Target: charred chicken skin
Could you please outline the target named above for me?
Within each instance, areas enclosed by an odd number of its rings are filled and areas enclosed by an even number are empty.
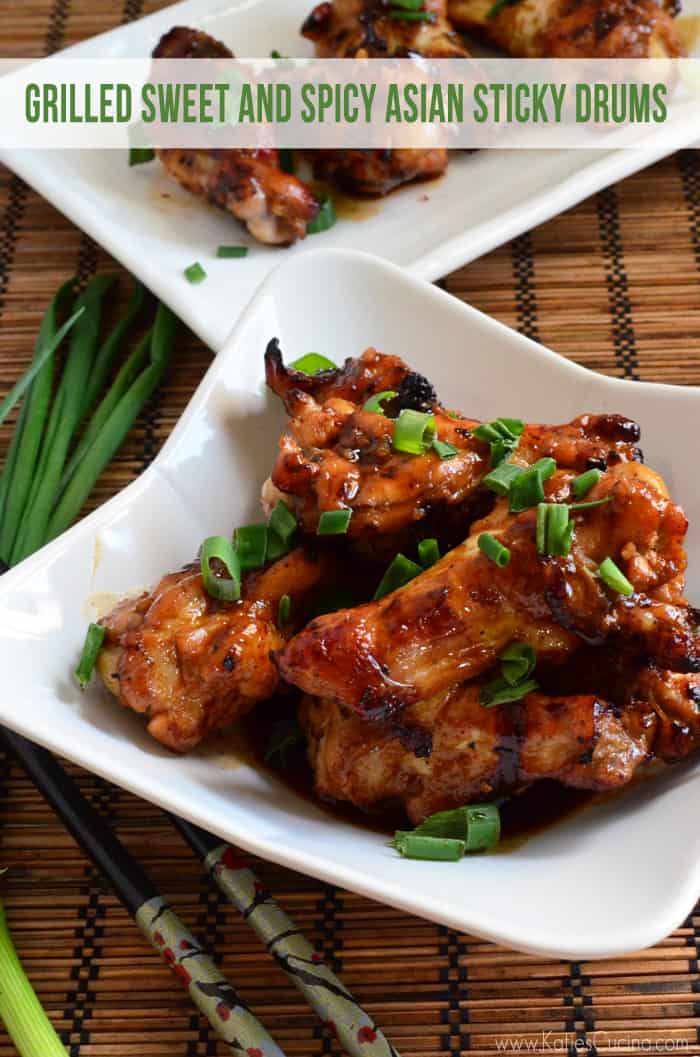
[[[433,16],[429,22],[393,19],[387,4],[380,0],[325,0],[314,8],[302,27],[302,35],[314,42],[317,55],[322,57],[355,58],[424,56],[430,58],[465,58],[469,54],[446,16],[446,0],[425,0],[424,9]],[[447,149],[408,149],[364,150],[359,149],[323,150],[311,152],[315,175],[320,179],[332,181],[349,193],[375,197],[385,195],[401,184],[434,178],[444,173],[448,163]]]
[[[120,603],[101,623],[106,627],[105,643],[98,662],[99,671],[109,690],[127,707],[148,717],[148,733],[168,747],[181,753],[194,748],[205,735],[235,720],[272,695],[279,685],[279,675],[271,654],[284,645],[285,638],[277,625],[278,602],[285,593],[293,600],[292,613],[303,614],[305,602],[329,576],[327,559],[297,549],[259,573],[246,575],[241,601],[228,603],[215,600],[206,592],[198,566],[165,576],[152,591]]]
[[[322,511],[341,508],[352,509],[349,537],[362,543],[365,550],[397,552],[405,542],[406,534],[438,508],[458,508],[473,498],[490,466],[490,446],[472,433],[479,422],[444,411],[429,381],[409,369],[397,356],[383,356],[371,348],[336,371],[323,371],[313,378],[283,367],[277,342],[271,342],[266,355],[268,385],[281,396],[291,417],[270,479],[291,505],[304,532],[314,535]],[[554,458],[560,467],[578,471],[640,457],[637,425],[617,415],[585,415],[564,426],[527,425],[513,460],[527,466],[546,456]],[[386,390],[396,392],[395,407],[433,412],[437,436],[457,449],[454,458],[442,459],[432,449],[419,457],[395,451],[392,446],[395,424],[391,417],[362,408],[366,398]]]
[[[492,0],[449,0],[448,9],[450,19],[460,28],[481,37],[515,57],[535,58],[546,57],[589,58],[658,58],[683,56],[684,50],[674,23],[677,8],[675,0],[520,0],[501,8],[491,16]]]
[[[167,148],[158,150],[157,155],[167,170],[186,190],[229,213],[246,226],[252,236],[264,244],[287,245],[305,237],[307,224],[318,213],[318,202],[309,188],[295,176],[280,169],[278,151],[271,149],[212,150]],[[175,27],[161,39],[153,53],[154,58],[232,58],[232,52],[223,44],[202,32],[184,27]]]
[[[569,556],[558,558],[539,556],[536,546],[536,510],[509,516],[507,500],[499,500],[492,514],[474,525],[466,541],[404,587],[376,602],[317,618],[290,641],[277,660],[283,677],[309,694],[336,702],[364,716],[382,718],[442,691],[454,684],[477,676],[493,665],[501,651],[513,640],[530,644],[544,662],[564,662],[582,642],[601,645],[610,639],[628,644],[670,670],[687,671],[700,667],[700,641],[682,590],[686,558],[683,543],[688,523],[681,509],[671,502],[660,476],[641,464],[619,463],[604,474],[589,497],[608,500],[602,505],[574,513],[576,528]],[[612,557],[635,587],[631,598],[610,592],[595,572],[606,557]],[[491,532],[511,553],[509,564],[497,568],[477,546],[480,533]],[[559,471],[546,483],[548,502],[570,502],[571,473]]]

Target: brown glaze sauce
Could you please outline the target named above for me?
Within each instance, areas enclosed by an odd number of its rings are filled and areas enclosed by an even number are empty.
[[[351,824],[387,836],[392,836],[395,830],[409,826],[401,811],[368,814],[347,803],[322,801],[314,791],[312,774],[303,746],[289,753],[285,767],[276,766],[264,760],[273,727],[278,720],[292,718],[295,714],[294,697],[290,695],[267,703],[265,709],[252,714],[243,721],[240,728],[241,736],[237,741],[236,750],[243,760],[280,781],[298,796],[312,803],[331,819]],[[597,804],[618,796],[618,792],[603,794],[567,788],[554,781],[544,780],[535,784],[527,791],[506,801],[501,808],[502,836],[500,844],[491,855],[513,851],[535,836],[571,818],[591,804]]]

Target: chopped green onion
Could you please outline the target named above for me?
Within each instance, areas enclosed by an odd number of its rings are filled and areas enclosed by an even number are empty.
[[[417,411],[413,409],[403,409],[396,421],[394,429],[393,446],[394,450],[405,453],[417,455],[422,455],[429,449],[434,439],[435,431],[435,419],[433,414]]]
[[[609,495],[601,499],[570,504],[569,507],[570,510],[583,510],[598,507],[612,501],[613,496]]]
[[[422,21],[431,22],[435,22],[435,16],[433,12],[417,11],[390,10],[388,14],[388,18],[395,21],[417,22]]]
[[[507,495],[516,479],[526,472],[523,468],[515,464],[503,461],[483,477],[483,484],[492,491],[501,496]]]
[[[255,570],[264,566],[267,557],[268,527],[265,523],[258,523],[236,528],[234,535],[234,544],[238,555],[241,571]]]
[[[312,234],[324,232],[334,226],[336,222],[336,216],[332,199],[328,194],[320,194],[316,196],[319,206],[319,210],[316,216],[306,224],[306,234]]]
[[[285,768],[289,762],[288,755],[303,744],[305,740],[305,735],[296,720],[291,718],[276,721],[272,728],[266,749],[264,757],[266,763],[274,763]]]
[[[438,455],[441,460],[444,460],[452,458],[458,454],[458,449],[451,444],[450,443],[441,441],[436,438],[432,442],[432,448]]]
[[[250,247],[241,245],[219,245],[216,254],[217,258],[242,258],[248,255]]]
[[[511,686],[504,677],[498,677],[484,686],[479,694],[480,702],[484,707],[491,707],[521,700],[525,695],[538,689],[538,683],[534,680],[530,679]]]
[[[477,439],[490,444],[492,469],[498,466],[505,458],[508,453],[516,448],[525,425],[520,419],[500,418],[488,423],[484,423],[474,429],[473,434]]]
[[[266,562],[273,562],[287,554],[293,549],[293,541],[285,542],[281,538],[271,525],[268,525],[267,536],[267,541]]]
[[[291,599],[289,594],[283,594],[279,600],[278,607],[277,624],[280,629],[288,623],[291,615]]]
[[[419,10],[423,9],[423,4],[424,0],[389,0],[389,5],[390,7],[408,10]]]
[[[402,587],[423,572],[423,568],[400,553],[395,556],[386,570],[372,598],[376,601]]]
[[[513,686],[525,680],[534,670],[536,662],[536,655],[534,649],[526,643],[512,642],[499,656],[502,676],[509,685]]]
[[[144,164],[149,163],[155,159],[155,151],[150,148],[142,148],[132,147],[129,152],[129,166],[132,167]]]
[[[529,469],[516,477],[513,482],[509,494],[509,513],[517,513],[527,510],[545,500],[543,482],[553,475],[556,469],[556,461],[550,458],[542,458]]]
[[[608,556],[600,565],[598,569],[598,576],[609,588],[625,596],[633,595],[635,589],[633,585],[622,572],[612,559]]]
[[[322,512],[318,523],[316,532],[317,536],[334,535],[343,535],[347,533],[352,514],[352,510],[348,509],[342,509]]]
[[[500,568],[505,567],[510,560],[510,552],[508,548],[501,544],[499,540],[489,532],[480,534],[477,541],[479,549],[492,561]]]
[[[230,602],[238,600],[240,596],[240,565],[238,556],[230,540],[223,536],[214,536],[206,538],[202,545],[200,562],[201,572],[205,589],[210,596],[220,600]],[[211,563],[215,560],[222,564],[229,577],[221,577],[212,572]]]
[[[460,840],[419,835],[413,832],[397,831],[391,845],[404,857],[423,860],[453,862],[458,861],[464,856],[466,848],[465,842]]]
[[[374,395],[367,400],[363,406],[363,410],[368,412],[385,415],[383,405],[385,402],[393,399],[399,394],[395,391],[387,390]]]
[[[184,275],[188,282],[192,284],[198,284],[204,281],[207,277],[207,273],[199,262],[195,262],[184,270]]]
[[[438,540],[434,538],[430,538],[419,541],[418,548],[418,554],[420,563],[425,570],[435,564],[440,558],[440,553]]]
[[[519,2],[519,0],[495,0],[495,2],[489,9],[486,14],[486,18],[490,19],[496,16],[500,11],[509,6],[513,6]]]
[[[273,510],[269,518],[269,524],[283,542],[287,544],[291,541],[297,530],[297,523],[295,518],[285,503],[280,500]]]
[[[562,504],[539,503],[537,512],[536,537],[537,550],[540,555],[567,556],[570,551],[574,529],[574,522],[570,520],[568,505]]]
[[[592,468],[574,478],[571,483],[571,488],[573,495],[577,498],[583,497],[600,479],[603,473],[598,469]]]
[[[89,683],[106,634],[106,627],[90,622],[86,635],[80,659],[75,670],[75,677],[81,689],[85,690]]]
[[[289,364],[289,368],[308,375],[315,375],[322,371],[327,370],[336,369],[336,365],[333,361],[322,355],[314,352],[310,352]]]
[[[270,55],[269,57],[274,59],[278,59],[287,58],[284,56],[276,49],[270,50]]]
[[[427,818],[412,831],[415,835],[460,840],[464,841],[466,850],[471,851],[483,850],[495,846],[500,838],[500,812],[497,804],[487,803],[467,805],[435,813]],[[399,834],[405,835],[405,831],[398,831]]]
[[[290,174],[294,174],[294,161],[292,149],[286,148],[281,148],[278,150],[279,166],[282,171]],[[281,58],[283,56],[276,56]]]

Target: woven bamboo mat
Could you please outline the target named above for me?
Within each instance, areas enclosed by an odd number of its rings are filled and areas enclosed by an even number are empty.
[[[491,1054],[499,1052],[631,1054],[652,1052],[700,1054],[700,911],[656,948],[621,959],[579,964],[528,957],[447,930],[263,862],[255,864],[264,881],[328,957],[404,1055]],[[688,151],[631,178],[442,281],[448,291],[592,369],[624,377],[688,384],[700,384],[700,159]],[[188,1057],[223,1054],[206,1025],[18,768],[0,756],[0,862],[12,867],[2,886],[14,935],[33,981],[73,1057]],[[198,864],[159,810],[91,775],[73,770],[85,794],[114,824],[121,839],[145,864],[164,893],[198,934],[221,954],[224,969],[291,1057],[339,1054],[336,1046],[236,914],[204,880]],[[0,392],[5,392],[27,361],[42,309],[62,278],[114,266],[101,250],[10,173],[0,171]],[[0,55],[39,55],[107,29],[162,5],[152,0],[31,0],[17,5],[1,0]],[[102,502],[146,467],[173,426],[211,358],[194,337],[184,337],[171,371],[100,483],[93,501]],[[14,1050],[0,1027],[0,1057],[14,1057]],[[7,430],[0,434],[0,451],[5,449]]]

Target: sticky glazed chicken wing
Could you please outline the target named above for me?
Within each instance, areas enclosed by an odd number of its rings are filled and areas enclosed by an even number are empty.
[[[463,680],[476,677],[494,664],[501,651],[513,640],[529,644],[543,661],[563,663],[583,641],[600,645],[611,639],[628,644],[670,670],[687,671],[700,667],[700,647],[695,618],[683,595],[685,515],[669,498],[661,477],[643,465],[619,462],[604,474],[590,495],[590,501],[605,499],[603,504],[574,513],[575,531],[569,555],[562,557],[540,556],[536,544],[537,510],[509,515],[507,499],[499,500],[492,514],[474,525],[466,541],[404,587],[375,602],[315,619],[288,644],[277,660],[283,677],[309,694],[334,701],[367,717],[385,717]],[[629,597],[611,592],[596,573],[601,563],[610,556],[630,580],[635,592]],[[481,533],[491,533],[511,555],[505,567],[496,566],[478,546]],[[548,502],[570,502],[571,474],[559,471],[547,483]]]
[[[302,26],[302,35],[314,42],[317,55],[321,57],[351,58],[397,58],[415,56],[434,58],[467,58],[468,52],[446,16],[446,0],[425,0],[424,9],[428,17],[422,20],[401,17],[382,0],[325,0],[315,7]],[[333,181],[346,192],[373,197],[385,195],[400,185],[414,181],[437,178],[447,169],[448,151],[442,148],[429,149],[361,149],[321,150],[310,152],[315,174],[320,179]]]
[[[343,508],[353,510],[348,533],[366,551],[378,554],[400,551],[423,521],[464,508],[464,516],[453,518],[462,538],[485,496],[471,504],[490,465],[490,446],[473,434],[479,422],[444,410],[430,381],[409,369],[397,356],[383,356],[372,348],[335,371],[323,371],[314,378],[284,367],[277,341],[270,343],[266,355],[267,384],[282,398],[291,417],[270,479],[289,502],[304,532],[314,535],[322,511]],[[563,426],[527,425],[514,458],[526,466],[545,456],[555,458],[560,467],[578,471],[640,457],[638,426],[618,415],[585,415]],[[394,450],[395,419],[363,408],[366,399],[381,392],[396,391],[396,397],[384,405],[386,411],[395,414],[405,408],[433,413],[438,439],[452,446],[455,455],[443,459],[434,448],[419,457]]]
[[[167,170],[186,190],[229,213],[246,226],[251,235],[261,242],[274,245],[287,245],[305,237],[307,224],[318,214],[318,202],[309,188],[295,176],[282,170],[277,150],[271,149],[192,149],[166,148],[157,150],[157,155]],[[184,27],[175,27],[162,38],[153,53],[154,58],[233,58],[232,53],[225,45],[204,33]]]
[[[678,10],[675,0],[545,0],[521,0],[501,6],[495,12],[493,0],[448,0],[449,18],[460,28],[481,37],[515,57],[535,58],[548,57],[587,58],[658,58],[683,56],[684,50],[673,20]]]
[[[97,665],[106,687],[127,707],[147,717],[149,734],[173,750],[185,752],[195,747],[203,737],[247,713],[256,703],[268,700],[279,686],[279,674],[272,656],[297,624],[309,597],[322,586],[329,574],[326,558],[297,549],[260,572],[246,575],[241,600],[230,603],[218,601],[207,593],[198,567],[192,566],[164,577],[152,591],[120,603],[101,623],[106,627],[105,642]],[[284,633],[276,625],[280,598],[288,593],[297,623],[290,622]]]

